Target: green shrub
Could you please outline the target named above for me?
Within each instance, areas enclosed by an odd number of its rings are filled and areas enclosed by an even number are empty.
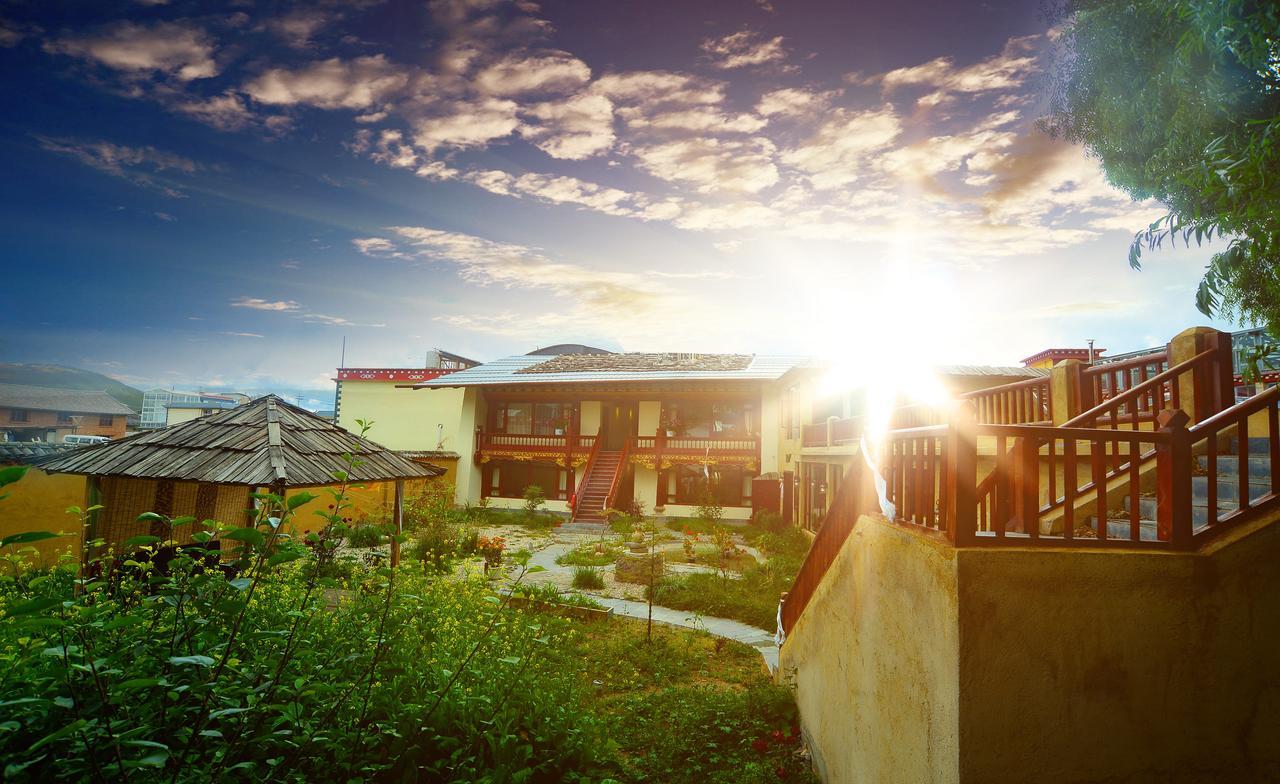
[[[382,543],[383,533],[382,527],[374,524],[363,524],[352,527],[347,534],[347,546],[354,548],[370,548],[375,547]]]
[[[538,514],[540,508],[545,504],[546,498],[544,490],[539,485],[528,485],[523,490],[523,498],[524,500],[523,509],[527,517],[533,517]]]
[[[614,563],[621,549],[618,545],[607,543],[586,542],[555,558],[558,565],[598,567]]]
[[[573,579],[572,584],[574,588],[585,589],[600,589],[604,588],[605,584],[603,576],[598,572],[596,568],[588,566],[575,566],[573,574]]]
[[[754,525],[769,532],[776,533],[781,533],[787,527],[781,515],[772,511],[764,510],[756,514],[753,521]]]

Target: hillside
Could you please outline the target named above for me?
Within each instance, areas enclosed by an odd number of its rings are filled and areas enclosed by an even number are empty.
[[[98,373],[86,370],[58,365],[11,363],[0,363],[0,383],[23,384],[68,389],[105,391],[112,397],[137,412],[141,412],[143,391],[137,389]]]

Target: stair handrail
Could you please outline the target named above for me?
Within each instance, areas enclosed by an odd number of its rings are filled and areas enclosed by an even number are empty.
[[[612,509],[615,495],[619,479],[624,466],[628,459],[632,443],[631,439],[627,439],[624,444],[610,484],[610,488],[605,500],[605,509]]]
[[[598,432],[593,437],[592,447],[588,455],[588,459],[584,465],[582,473],[575,485],[573,497],[570,505],[576,516],[576,501],[578,493],[582,485],[586,482],[594,467],[598,453],[601,440],[600,434]]]
[[[865,468],[863,459],[860,454],[853,462],[832,499],[822,523],[796,576],[789,591],[784,594],[780,616],[784,635],[789,634],[800,617],[849,535],[861,511],[858,507]]]
[[[1189,359],[1175,365],[1128,389],[1121,394],[1112,396],[1095,406],[1064,423],[1061,427],[1088,427],[1096,424],[1096,420],[1106,413],[1110,413],[1114,424],[1117,420],[1117,411],[1122,404],[1134,403],[1153,388],[1158,388],[1166,382],[1175,380],[1184,373],[1208,362],[1216,352],[1212,350],[1207,350]],[[1132,421],[1137,424],[1137,405],[1132,405],[1133,414]],[[1173,402],[1176,408],[1177,398],[1177,388],[1172,386],[1174,398]],[[1164,408],[1164,401],[1160,401],[1156,410]]]
[[[1201,541],[1216,534],[1230,525],[1241,522],[1250,512],[1271,505],[1280,499],[1280,385],[1268,389],[1220,412],[1187,429],[1189,444],[1194,445],[1203,439],[1207,468],[1206,492],[1209,515],[1206,529],[1192,534],[1193,541]],[[1249,497],[1249,446],[1248,421],[1251,416],[1264,411],[1268,411],[1268,453],[1270,469],[1270,497],[1265,496],[1254,502]],[[1224,430],[1236,426],[1237,452],[1238,508],[1221,518],[1217,518],[1217,500],[1218,488],[1217,475],[1218,439]]]
[[[1051,422],[1053,417],[1051,384],[1050,375],[1043,375],[1001,385],[974,390],[958,395],[958,399],[972,401],[976,407],[977,419],[980,423],[997,424],[1034,424]],[[1020,392],[1024,389],[1029,390],[1029,405],[1025,405],[1017,398],[1008,399],[1003,405],[999,402],[1012,393]],[[1026,417],[1032,404],[1045,418],[1030,419]],[[1006,414],[1003,418],[1017,421],[997,421],[997,414]]]

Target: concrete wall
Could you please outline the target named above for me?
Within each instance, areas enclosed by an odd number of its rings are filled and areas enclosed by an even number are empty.
[[[759,430],[761,441],[761,456],[760,473],[780,472],[786,469],[780,450],[784,424],[781,418],[782,407],[781,402],[782,388],[777,385],[765,385],[761,398]]]
[[[585,435],[594,435],[598,433],[601,421],[601,401],[595,400],[583,400],[580,405],[580,434]]]
[[[637,436],[655,436],[660,419],[662,406],[661,401],[643,401],[638,402],[637,420]]]
[[[781,677],[793,679],[805,734],[823,781],[868,783],[923,782],[958,782],[958,669],[959,643],[955,553],[951,547],[874,518],[862,517],[781,651]]]
[[[462,399],[458,414],[457,439],[457,451],[460,456],[457,466],[455,493],[455,503],[461,504],[478,502],[481,496],[482,474],[480,468],[475,461],[475,428],[486,420],[486,406],[478,387],[462,388]]]
[[[794,677],[805,730],[824,780],[830,782],[1196,782],[1280,780],[1280,670],[1271,665],[1280,658],[1280,521],[1276,515],[1232,532],[1199,553],[974,547],[958,551],[941,541],[873,518],[862,517],[780,653],[784,676]]]

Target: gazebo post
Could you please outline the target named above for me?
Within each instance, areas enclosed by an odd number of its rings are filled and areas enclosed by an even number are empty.
[[[390,559],[392,568],[398,567],[400,562],[400,543],[399,538],[403,531],[403,510],[404,482],[401,478],[395,481],[394,513],[395,535],[392,540],[390,550],[391,554]]]
[[[86,511],[85,514],[84,525],[81,532],[82,540],[80,556],[82,576],[91,558],[91,549],[89,543],[98,538],[98,511]],[[86,476],[85,510],[88,510],[101,503],[101,494],[99,476],[91,474]]]

